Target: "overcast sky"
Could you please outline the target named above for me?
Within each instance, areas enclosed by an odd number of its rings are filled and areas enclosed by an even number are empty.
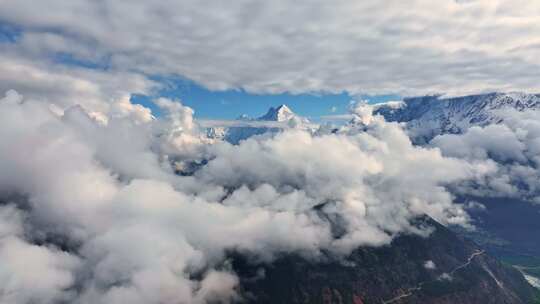
[[[475,1],[433,0],[297,1],[208,1],[92,1],[84,0],[62,1],[5,0],[0,3],[0,90],[15,89],[26,96],[50,99],[61,106],[72,104],[74,99],[84,98],[89,107],[102,108],[108,105],[99,104],[103,98],[119,98],[135,93],[152,96],[161,94],[172,81],[178,87],[178,79],[206,92],[201,95],[184,94],[183,98],[205,117],[221,116],[228,118],[247,109],[250,114],[263,110],[245,105],[259,101],[266,107],[275,103],[258,97],[286,93],[293,94],[277,102],[295,103],[294,95],[304,93],[322,95],[345,94],[333,103],[314,102],[315,110],[303,105],[299,110],[307,115],[324,115],[337,110],[344,112],[349,101],[359,95],[375,95],[406,96],[438,93],[460,95],[491,91],[514,91],[539,92],[540,58],[540,2],[527,0],[481,0]],[[238,89],[244,96],[230,100],[212,93],[223,90],[227,94]]]

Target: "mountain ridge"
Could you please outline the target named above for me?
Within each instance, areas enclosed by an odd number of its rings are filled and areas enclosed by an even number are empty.
[[[448,98],[441,98],[437,95],[406,98],[401,103],[383,103],[375,105],[373,113],[382,115],[386,120],[405,123],[413,140],[419,143],[428,142],[437,135],[449,133],[453,134],[462,133],[472,126],[484,126],[501,122],[504,118],[496,112],[511,109],[522,111],[531,109],[540,110],[540,94],[514,93],[491,93]]]

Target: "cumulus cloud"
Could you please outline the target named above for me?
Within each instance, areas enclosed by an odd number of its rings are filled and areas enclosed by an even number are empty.
[[[77,257],[51,246],[30,244],[25,238],[23,225],[24,215],[12,205],[1,205],[0,210],[0,257],[3,262],[0,268],[0,299],[5,303],[55,303],[72,299],[74,295],[72,288],[75,282],[75,272],[81,261]]]
[[[0,267],[1,302],[32,303],[36,301],[51,303],[66,301],[76,303],[205,303],[215,301],[229,302],[240,299],[238,279],[228,263],[231,250],[269,264],[279,253],[296,253],[316,260],[322,251],[342,258],[359,246],[376,246],[387,244],[400,233],[428,235],[431,231],[411,224],[411,219],[427,214],[446,224],[468,225],[468,216],[446,189],[447,185],[476,177],[490,168],[482,162],[471,162],[443,156],[438,149],[414,146],[399,125],[371,115],[364,104],[356,108],[354,122],[334,133],[319,132],[315,135],[300,129],[288,129],[273,136],[250,138],[235,145],[210,140],[201,135],[191,109],[166,99],[155,101],[168,114],[156,120],[144,109],[124,101],[119,110],[92,115],[81,106],[72,106],[62,111],[52,110],[47,103],[25,98],[11,90],[0,102],[0,110],[4,115],[0,125],[0,258],[8,263]],[[196,162],[194,169],[186,173],[176,166],[182,162]]]
[[[76,0],[67,5],[59,0],[38,4],[30,0],[7,0],[0,3],[0,20],[22,30],[14,43],[17,53],[29,58],[48,58],[65,53],[78,60],[120,71],[138,71],[147,74],[170,74],[181,75],[213,89],[240,88],[255,92],[296,92],[317,91],[363,93],[395,93],[406,95],[433,93],[465,94],[473,92],[497,90],[538,91],[538,57],[540,49],[540,4],[535,1],[486,0],[468,1],[443,0],[385,1],[249,1],[239,1],[224,3],[213,1],[162,1],[157,3],[139,0],[127,2]]]
[[[466,184],[459,190],[467,193],[482,196],[488,195],[493,196],[514,197],[539,202],[538,197],[540,186],[538,182],[540,175],[540,111],[532,110],[522,112],[511,110],[502,110],[497,113],[502,119],[501,123],[480,127],[472,127],[463,134],[448,134],[435,137],[430,143],[434,146],[438,146],[445,155],[465,159],[471,162],[491,162],[498,168],[494,171],[471,183]]]
[[[121,111],[121,107],[132,94],[149,94],[157,87],[156,83],[139,74],[119,71],[106,71],[74,66],[67,66],[38,58],[29,57],[10,46],[6,46],[0,43],[0,89],[2,93],[12,89],[16,90],[22,94],[28,99],[32,99],[55,105],[61,110],[74,105],[79,105],[91,112]]]

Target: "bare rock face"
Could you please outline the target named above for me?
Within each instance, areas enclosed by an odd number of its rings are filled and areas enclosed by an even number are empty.
[[[328,304],[349,303],[358,304],[381,303],[491,303],[495,304],[512,303],[533,303],[537,296],[537,291],[527,283],[519,271],[504,265],[484,252],[473,243],[458,236],[433,220],[426,217],[418,221],[423,225],[431,225],[435,231],[427,238],[405,234],[395,239],[390,246],[378,248],[358,248],[347,259],[337,259],[329,255],[317,261],[309,260],[299,256],[286,255],[269,265],[255,263],[238,256],[233,259],[233,267],[241,277],[242,293],[247,303],[321,303]]]

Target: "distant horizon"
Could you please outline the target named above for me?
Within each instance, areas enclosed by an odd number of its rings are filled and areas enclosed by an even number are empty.
[[[481,92],[459,95],[451,95],[443,93],[412,96],[402,96],[395,94],[371,95],[362,95],[354,96],[344,92],[339,94],[323,93],[314,93],[292,94],[288,93],[276,94],[253,94],[240,89],[233,90],[215,91],[210,90],[193,82],[185,80],[180,81],[176,84],[156,93],[154,96],[134,94],[130,99],[133,103],[142,105],[150,109],[155,116],[161,116],[161,109],[152,102],[153,98],[165,97],[194,109],[194,117],[206,120],[221,120],[234,121],[244,114],[250,118],[257,118],[265,114],[270,108],[285,105],[298,115],[316,121],[334,116],[343,116],[349,114],[351,105],[359,101],[364,101],[373,104],[395,101],[402,101],[408,99],[426,97],[439,97],[443,99],[449,99],[494,94],[518,94],[539,95],[540,93],[529,93],[518,91],[495,91]]]
[[[307,118],[317,118],[325,115],[336,114],[348,114],[350,104],[360,100],[366,100],[371,103],[377,103],[401,99],[400,95],[363,95],[353,96],[345,92],[338,94],[323,93],[319,94],[313,93],[293,94],[289,93],[277,94],[256,94],[247,92],[243,90],[235,90],[213,91],[188,80],[177,80],[172,84],[157,92],[153,96],[136,94],[131,97],[132,102],[148,107],[159,117],[160,109],[151,102],[152,98],[164,97],[179,101],[184,105],[191,107],[195,111],[194,116],[201,119],[222,119],[233,120],[244,114],[254,118],[265,114],[270,108],[285,104],[297,114]]]

